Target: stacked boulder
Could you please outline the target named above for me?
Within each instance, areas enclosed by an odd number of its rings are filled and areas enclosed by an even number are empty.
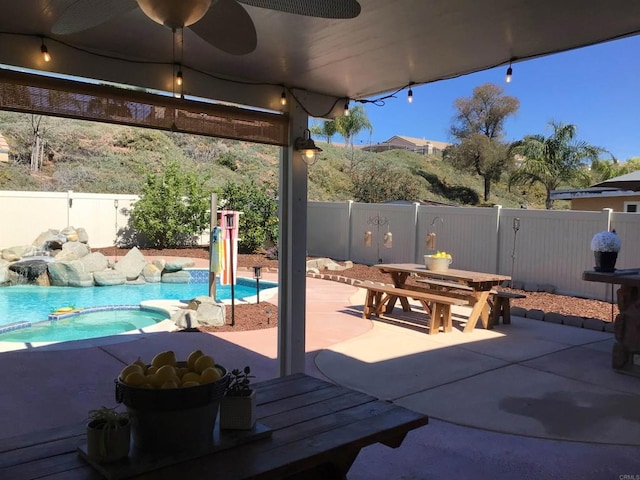
[[[115,263],[99,252],[91,252],[86,231],[82,228],[68,227],[62,230],[48,230],[40,234],[32,244],[12,247],[1,250],[0,261],[0,285],[28,284],[82,287],[164,282],[171,283],[189,283],[191,275],[182,269],[194,266],[193,259],[182,258],[166,261],[160,258],[149,263],[138,249],[134,247],[122,258]]]

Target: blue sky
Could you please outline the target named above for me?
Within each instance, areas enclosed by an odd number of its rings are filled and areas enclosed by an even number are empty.
[[[528,134],[549,134],[548,121],[553,120],[576,125],[579,139],[607,149],[621,161],[640,155],[640,36],[610,42],[513,64],[513,79],[509,85],[504,82],[506,67],[501,67],[457,78],[413,87],[414,101],[408,104],[406,91],[399,92],[397,98],[387,100],[384,106],[364,105],[374,129],[373,134],[364,131],[355,139],[355,144],[362,145],[384,141],[396,134],[441,141],[451,141],[448,133],[455,110],[453,106],[455,98],[471,96],[474,87],[490,82],[505,86],[505,94],[517,97],[521,104],[518,113],[505,123],[507,140],[514,141]]]

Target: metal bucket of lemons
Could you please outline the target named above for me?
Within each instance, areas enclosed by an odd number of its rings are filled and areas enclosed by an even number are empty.
[[[438,251],[434,254],[424,255],[425,266],[428,270],[441,272],[449,270],[449,266],[452,262],[452,258],[450,254],[443,252]]]
[[[131,422],[131,428],[134,447],[143,451],[163,453],[205,448],[213,442],[213,433],[221,399],[225,393],[230,381],[230,375],[224,367],[216,364],[212,357],[198,350],[191,353],[185,362],[179,362],[172,351],[162,352],[155,356],[150,365],[139,360],[124,368],[115,382],[116,401],[126,406]]]

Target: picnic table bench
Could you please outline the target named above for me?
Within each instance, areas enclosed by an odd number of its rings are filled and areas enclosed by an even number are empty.
[[[255,479],[343,479],[361,449],[371,444],[382,443],[393,448],[399,447],[409,431],[427,424],[429,417],[387,401],[382,401],[363,393],[302,374],[296,374],[254,384],[258,396],[257,417],[259,422],[272,429],[272,436],[150,471],[132,478],[154,480],[214,478],[218,480]],[[79,456],[77,449],[86,439],[86,425],[82,423],[0,440],[0,478],[4,480],[58,479],[71,480],[95,480],[103,477]]]
[[[503,324],[510,324],[510,299],[517,299],[526,298],[526,295],[514,292],[499,290],[494,287],[490,291],[490,295],[487,302],[490,309],[489,317],[488,328],[499,324],[500,318],[502,318]],[[465,284],[450,281],[427,278],[417,278],[416,282],[427,285],[435,290],[439,291],[443,295],[452,295],[461,298],[465,298],[465,294],[456,294],[455,291],[474,292],[473,288]],[[467,294],[471,305],[473,305],[473,297]]]
[[[400,288],[383,285],[365,283],[361,285],[367,289],[366,298],[363,313],[364,318],[369,319],[372,313],[379,317],[386,311],[386,307],[392,300],[394,303],[396,298],[412,298],[419,301],[422,305],[426,312],[430,312],[429,327],[429,335],[437,334],[441,325],[443,327],[443,331],[448,332],[452,330],[451,310],[451,305],[465,305],[465,300],[449,296],[445,296],[422,290],[418,290],[410,288]]]

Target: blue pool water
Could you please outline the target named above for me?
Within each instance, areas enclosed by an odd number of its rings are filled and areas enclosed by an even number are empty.
[[[0,288],[0,328],[23,322],[36,323],[46,321],[50,313],[60,308],[67,307],[82,309],[93,307],[119,305],[139,305],[142,301],[159,299],[188,300],[201,295],[208,295],[208,272],[200,270],[192,270],[192,283],[181,284],[161,283],[150,283],[139,285],[124,285],[100,287],[60,287],[14,286]],[[151,315],[146,311],[134,310],[125,314],[121,311],[115,312],[100,312],[100,314],[84,314],[67,319],[58,326],[69,325],[79,332],[75,339],[93,338],[136,329],[156,323],[166,317],[162,315]],[[256,292],[255,280],[239,277],[234,288],[234,297],[238,299],[255,296]],[[231,286],[221,286],[218,281],[216,289],[216,297],[218,301],[231,300]],[[276,287],[277,283],[260,281],[260,290]],[[17,332],[0,334],[0,341],[6,341]],[[85,330],[92,330],[98,334],[91,336],[81,334]],[[29,341],[60,341],[53,339],[37,340],[29,337]],[[50,335],[57,336],[62,334],[49,329]],[[127,319],[122,322],[116,319],[117,315]],[[59,319],[55,322],[46,322],[41,326],[63,321]],[[114,326],[108,325],[107,317]],[[26,335],[33,327],[22,333]]]
[[[13,342],[56,342],[95,338],[118,334],[147,327],[168,318],[165,314],[147,310],[136,309],[134,310],[112,310],[82,314],[55,321],[40,322],[28,328],[20,329],[0,335],[0,341]]]

